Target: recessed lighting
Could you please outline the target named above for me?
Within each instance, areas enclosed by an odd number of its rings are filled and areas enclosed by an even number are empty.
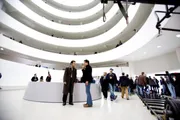
[[[180,38],[180,34],[177,34],[176,37],[179,38]]]
[[[161,48],[161,46],[157,46],[157,48]]]
[[[0,48],[0,50],[2,50],[3,52],[4,48]]]

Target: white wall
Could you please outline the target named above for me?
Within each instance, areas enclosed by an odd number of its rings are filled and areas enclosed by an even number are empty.
[[[39,76],[37,77],[44,76],[44,80],[45,79],[47,75],[48,69],[44,68],[39,68],[18,63],[5,60],[1,59],[0,60],[0,72],[2,73],[2,77],[0,80],[0,86],[26,86],[31,79],[35,72]],[[62,80],[64,72],[63,70],[49,70],[51,73],[52,78],[52,82],[62,82]],[[93,76],[100,76],[104,73],[102,72],[108,72],[109,70],[109,68],[93,68]],[[118,77],[122,72],[122,71],[127,73],[128,75],[129,73],[129,68],[127,67],[121,67],[123,68],[117,67],[113,67],[114,71],[117,75]],[[81,70],[78,70],[77,75],[79,77],[83,76]]]
[[[178,60],[178,56],[177,58],[176,52],[172,52],[170,53],[156,57],[145,60],[139,61],[134,62],[130,64],[130,70],[134,70],[131,72],[135,74],[135,75],[139,75],[142,72],[149,73],[147,74],[160,72],[164,71],[168,71],[167,70],[169,71],[176,70],[180,69],[180,62]]]

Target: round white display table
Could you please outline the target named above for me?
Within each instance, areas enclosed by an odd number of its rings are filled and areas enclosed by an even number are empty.
[[[58,102],[62,102],[62,101],[63,92],[62,94],[63,89],[63,83],[47,82],[30,82],[28,85],[28,86],[25,93],[24,98],[26,100],[40,102]],[[76,102],[85,102],[87,98],[86,97],[85,88],[85,84],[83,83],[75,83],[74,90],[73,101]],[[97,84],[91,84],[91,91],[92,99],[95,100],[101,99],[101,93],[100,86]],[[68,103],[68,98],[67,101]]]

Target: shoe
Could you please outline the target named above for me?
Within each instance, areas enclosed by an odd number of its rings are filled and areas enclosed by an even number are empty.
[[[73,103],[69,103],[69,105],[75,105]]]
[[[114,100],[118,99],[117,98],[117,94],[115,97],[114,95]]]
[[[124,99],[124,97],[121,98]]]
[[[129,98],[126,99],[129,100]]]
[[[63,103],[63,106],[67,105],[65,104],[67,103]]]
[[[111,99],[112,102],[114,99]]]
[[[103,98],[106,100],[107,100],[107,98]]]
[[[83,106],[86,108],[91,107],[92,107],[92,105],[84,104]]]

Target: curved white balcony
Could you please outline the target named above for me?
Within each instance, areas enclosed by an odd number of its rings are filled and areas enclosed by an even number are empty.
[[[99,3],[100,3],[100,0],[94,0],[91,2],[87,4],[79,6],[73,6],[65,5],[58,2],[60,1],[54,0],[46,0],[46,3],[49,4],[54,7],[58,9],[60,9],[64,11],[68,11],[77,12],[84,11],[90,9],[95,6]]]
[[[91,9],[85,11],[79,12],[70,12],[70,11],[68,12],[57,9],[45,3],[41,0],[31,0],[31,2],[32,2],[40,8],[45,11],[58,17],[60,17],[70,19],[80,19],[88,17],[93,15],[97,13],[97,11],[100,11],[103,7],[104,6],[100,3]]]
[[[110,30],[104,34],[102,34],[96,37],[80,40],[76,40],[64,39],[56,38],[43,34],[32,29],[19,22],[8,15],[1,10],[0,13],[0,17],[1,15],[2,19],[0,19],[0,22],[5,25],[13,29],[26,36],[38,41],[46,43],[57,46],[70,47],[77,47],[75,48],[82,47],[87,47],[96,45],[101,44],[108,41],[114,37],[115,36],[121,33],[122,30],[127,27],[125,19],[120,20],[116,26],[115,26]],[[137,4],[133,6],[130,6],[128,12],[129,10],[129,21],[131,22],[134,17],[136,12],[138,9],[140,5],[141,4]]]
[[[102,17],[103,9],[102,9],[98,11],[94,14],[90,16],[81,18],[70,19],[69,18],[59,17],[50,13],[50,12],[45,11],[31,1],[29,0],[28,1],[26,0],[21,2],[27,6],[27,7],[41,16],[43,16],[48,19],[58,23],[72,25],[78,25],[90,23],[97,20],[98,19]],[[110,2],[110,3],[106,5],[105,9],[105,13],[106,13],[113,7],[114,3],[112,2]]]
[[[55,30],[60,32],[64,32],[75,33],[84,32],[92,30],[96,30],[99,27],[103,26],[106,23],[102,21],[102,18],[98,19],[98,20],[88,24],[82,25],[67,25],[59,24],[55,22],[50,21],[45,18],[40,16],[31,10],[23,4],[18,0],[4,0],[19,12],[28,18],[32,20],[32,21],[37,23],[50,29]],[[106,17],[107,15],[107,21],[109,21],[112,17],[116,15],[117,11],[119,11],[119,10],[118,6],[114,6],[107,14]],[[22,10],[23,8],[23,12]]]
[[[69,55],[57,54],[43,51],[33,48],[30,47],[11,40],[7,38],[2,35],[0,35],[0,46],[6,49],[14,51],[19,53],[37,58],[53,61],[67,63],[73,59],[74,61],[75,59],[77,63],[82,63],[84,59],[89,59],[91,63],[97,63],[110,61],[122,58],[127,55],[137,50],[146,44],[156,35],[157,35],[157,30],[155,26],[157,22],[156,18],[154,15],[154,11],[159,10],[165,10],[165,7],[161,5],[156,5],[152,11],[148,19],[144,25],[139,31],[138,33],[134,35],[135,36],[119,47],[102,53],[90,55],[79,55],[75,56],[73,55]],[[167,23],[167,19],[162,25],[163,26]],[[161,18],[164,15],[160,15]]]
[[[68,6],[82,6],[87,5],[94,1],[95,0],[52,0],[60,4],[62,4]]]

